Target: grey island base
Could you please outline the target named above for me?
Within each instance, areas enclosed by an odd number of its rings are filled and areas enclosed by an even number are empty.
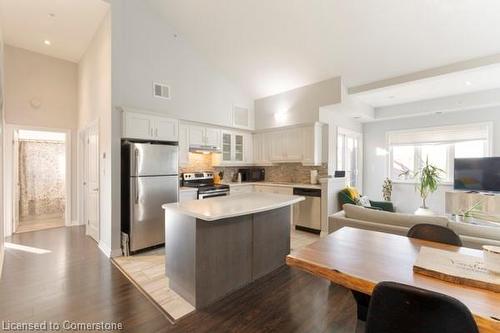
[[[290,252],[290,227],[291,205],[304,199],[303,197],[263,193],[248,193],[224,197],[201,200],[194,200],[179,204],[169,204],[162,206],[165,210],[166,262],[166,274],[170,282],[170,288],[176,292],[197,308],[202,308],[280,267],[285,264],[285,258]]]

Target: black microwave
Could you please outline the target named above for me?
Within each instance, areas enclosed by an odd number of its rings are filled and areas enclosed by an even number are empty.
[[[238,173],[240,173],[242,182],[249,182],[264,181],[265,179],[265,169],[263,168],[240,168],[242,169],[238,169]]]

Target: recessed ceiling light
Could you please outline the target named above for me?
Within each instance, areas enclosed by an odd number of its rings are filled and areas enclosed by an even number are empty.
[[[472,85],[472,82],[468,81],[467,81],[464,83],[468,86]]]
[[[49,40],[44,40],[44,44],[47,45],[51,45],[51,41]]]

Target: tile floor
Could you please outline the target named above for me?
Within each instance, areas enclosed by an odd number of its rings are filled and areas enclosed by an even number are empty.
[[[168,279],[165,275],[165,271],[164,248],[158,248],[153,250],[132,256],[126,257],[118,257],[114,258],[115,263],[147,294],[166,312],[175,320],[177,320],[193,311],[194,307],[176,293],[169,289],[169,283]],[[319,235],[312,234],[307,232],[292,230],[291,235],[291,252],[306,246],[319,239]]]

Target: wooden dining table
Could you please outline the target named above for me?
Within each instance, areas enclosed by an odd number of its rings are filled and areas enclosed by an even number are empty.
[[[447,250],[469,255],[482,257],[482,251],[463,247],[459,247],[380,232],[345,227],[311,244],[298,250],[287,256],[286,262],[290,266],[329,280],[334,283],[355,291],[371,295],[376,284],[382,281],[393,281],[449,295],[464,303],[471,311],[481,333],[500,333],[500,294],[491,291],[448,282],[414,272],[413,267],[421,246]]]

